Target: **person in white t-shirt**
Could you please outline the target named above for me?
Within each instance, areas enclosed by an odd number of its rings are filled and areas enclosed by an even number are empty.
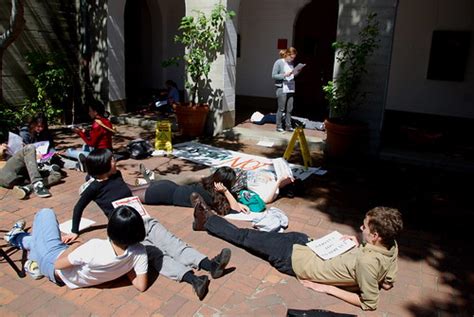
[[[275,172],[268,170],[262,169],[252,171],[247,171],[247,188],[253,191],[259,195],[265,203],[271,203],[278,197],[279,189],[295,181],[292,177],[288,176],[284,178],[277,179]]]
[[[54,211],[46,208],[39,211],[35,216],[33,224],[33,234],[25,233],[25,221],[18,221],[5,236],[5,240],[12,246],[29,251],[28,260],[25,264],[25,270],[36,279],[46,275],[53,282],[59,285],[65,285],[72,289],[87,287],[104,283],[126,275],[138,291],[145,291],[148,286],[147,272],[148,268],[148,259],[145,248],[140,242],[145,239],[145,229],[143,220],[139,213],[133,208],[128,206],[120,206],[113,211],[109,219],[107,230],[108,239],[92,239],[83,244],[79,242],[69,246],[62,242],[58,223]],[[35,267],[39,272],[33,271]]]

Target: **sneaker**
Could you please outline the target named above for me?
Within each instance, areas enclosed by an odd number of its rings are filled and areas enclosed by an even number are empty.
[[[207,294],[210,282],[208,276],[204,275],[200,276],[197,276],[192,283],[193,290],[194,290],[199,299],[199,300],[203,300]]]
[[[44,198],[52,196],[51,195],[51,194],[47,188],[44,185],[42,181],[38,181],[33,185],[33,189],[35,193],[38,197]]]
[[[17,199],[24,199],[28,197],[31,193],[32,191],[30,187],[28,186],[14,186],[13,189],[13,193]]]
[[[12,229],[5,234],[4,239],[7,242],[11,245],[10,243],[11,239],[17,235],[17,234],[25,232],[24,229],[26,225],[26,222],[23,220],[18,220],[12,227]]]
[[[285,130],[289,132],[294,132],[295,129],[291,127],[290,127]]]
[[[230,260],[231,256],[231,250],[227,248],[225,248],[221,250],[220,254],[211,259],[211,268],[210,273],[213,279],[216,279],[224,275],[224,272],[226,267]]]
[[[37,262],[32,260],[27,260],[24,265],[24,268],[25,272],[29,274],[31,278],[35,279],[36,280],[43,278],[44,276],[40,271],[40,270],[39,266]]]
[[[82,172],[86,173],[87,172],[86,165],[86,156],[82,153],[81,152],[78,156],[78,169]]]
[[[283,132],[286,131],[282,128],[277,128],[276,131],[279,132]]]
[[[152,170],[147,169],[143,163],[140,163],[139,168],[139,170],[143,177],[147,183],[151,183],[151,181],[154,177],[153,178],[154,174]]]

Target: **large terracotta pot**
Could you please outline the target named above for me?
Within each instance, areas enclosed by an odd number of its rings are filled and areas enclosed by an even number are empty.
[[[175,111],[179,128],[183,136],[195,137],[203,135],[204,128],[209,110],[209,106],[207,105],[176,104],[173,106]]]
[[[331,119],[325,120],[325,125],[327,136],[325,150],[325,155],[331,158],[345,158],[352,157],[363,154],[362,151],[367,148],[368,140],[368,128],[367,124],[354,122],[348,123],[339,122]]]

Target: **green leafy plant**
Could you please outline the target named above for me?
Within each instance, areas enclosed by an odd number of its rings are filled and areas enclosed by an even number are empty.
[[[203,80],[207,82],[212,63],[217,59],[218,53],[221,49],[223,44],[223,39],[224,25],[226,20],[236,15],[233,11],[228,11],[222,4],[217,4],[208,17],[202,11],[195,11],[197,16],[186,16],[182,18],[178,30],[182,33],[175,36],[175,42],[183,44],[187,50],[182,58],[184,60],[187,75],[186,86],[190,93],[191,98],[191,102],[196,103],[202,100],[198,95],[199,85]],[[172,59],[167,63],[170,65],[176,64],[176,59]]]
[[[338,41],[332,44],[336,51],[336,59],[339,64],[339,72],[337,76],[334,80],[328,82],[323,88],[326,100],[328,100],[331,118],[337,118],[343,121],[347,121],[350,114],[355,109],[364,101],[365,94],[361,92],[359,88],[363,75],[367,73],[366,66],[367,60],[378,47],[379,24],[375,12],[368,15],[365,26],[358,33],[359,39],[358,43]]]
[[[70,75],[64,63],[64,59],[61,55],[54,53],[30,52],[26,57],[28,68],[33,78],[33,84],[36,90],[34,98],[27,98],[19,109],[23,117],[39,112],[43,112],[47,117],[50,122],[59,122],[63,111],[64,102],[68,97],[71,86],[71,80]]]

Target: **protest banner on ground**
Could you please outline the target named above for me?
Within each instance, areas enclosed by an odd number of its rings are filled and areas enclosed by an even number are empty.
[[[173,154],[174,156],[200,164],[217,167],[224,166],[228,166],[234,168],[239,168],[246,170],[268,169],[274,171],[272,159],[260,156],[247,154],[206,145],[191,141],[174,145]],[[289,164],[291,168],[294,177],[303,180],[310,176],[311,174],[324,175],[326,171],[316,167],[312,167],[306,168],[300,165],[293,164]]]

